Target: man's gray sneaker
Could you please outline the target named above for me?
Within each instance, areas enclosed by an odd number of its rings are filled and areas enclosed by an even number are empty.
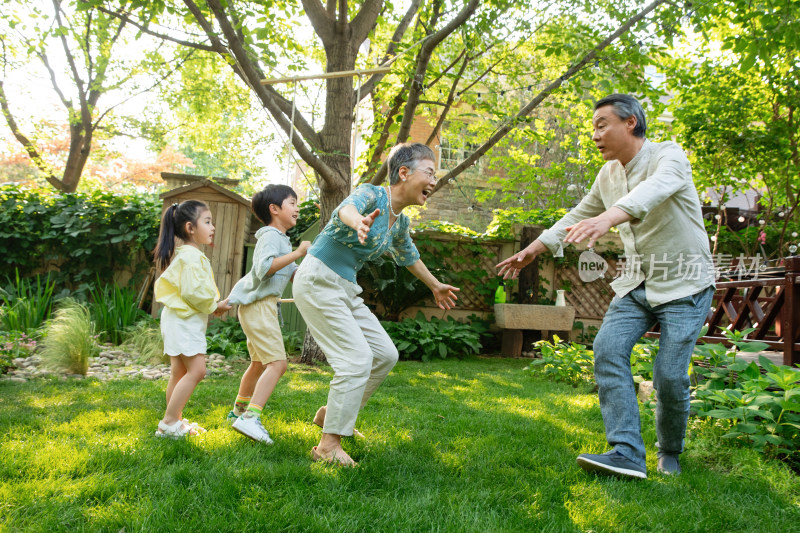
[[[256,441],[265,443],[266,444],[273,444],[273,441],[270,437],[267,431],[263,426],[261,422],[260,417],[244,415],[240,417],[233,423],[232,428],[236,431]]]
[[[678,454],[668,454],[659,455],[657,462],[657,471],[662,474],[667,475],[677,475],[681,473],[681,468]]]
[[[614,450],[603,454],[582,454],[578,456],[577,461],[578,465],[584,470],[588,472],[596,472],[624,477],[645,479],[647,478],[646,467],[640,466]]]

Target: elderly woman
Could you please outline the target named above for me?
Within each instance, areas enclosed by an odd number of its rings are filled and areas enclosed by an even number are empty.
[[[433,276],[422,261],[409,233],[409,218],[401,213],[406,206],[423,205],[436,184],[434,154],[430,148],[421,143],[395,145],[388,157],[390,186],[361,185],[335,209],[329,222],[313,243],[295,276],[293,289],[295,302],[315,340],[323,351],[334,372],[326,406],[321,407],[313,421],[323,427],[322,439],[312,450],[312,459],[350,466],[357,464],[341,447],[341,437],[353,435],[357,414],[398,361],[398,351],[376,317],[359,296],[362,290],[356,283],[356,274],[363,264],[388,252],[397,264],[405,267],[430,288],[438,306],[446,310],[455,306],[457,288],[442,283]]]

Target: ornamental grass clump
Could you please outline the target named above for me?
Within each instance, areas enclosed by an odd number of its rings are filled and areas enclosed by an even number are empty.
[[[6,289],[0,289],[0,329],[7,331],[16,331],[32,335],[49,319],[54,300],[58,297],[54,294],[55,283],[50,280],[49,276],[43,279],[38,275],[34,278],[21,278],[17,270],[15,276],[10,282]]]
[[[137,354],[137,358],[140,363],[149,364],[169,363],[169,358],[164,353],[162,336],[158,322],[152,319],[145,319],[138,322],[133,326],[129,327],[126,331],[123,338],[123,345],[129,348]]]
[[[41,354],[42,360],[47,367],[69,373],[86,375],[88,368],[88,360],[98,352],[93,324],[89,309],[84,305],[72,299],[66,299],[61,302],[52,319],[46,324],[44,336],[44,347]]]

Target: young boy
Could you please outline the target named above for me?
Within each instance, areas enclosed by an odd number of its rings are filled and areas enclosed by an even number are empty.
[[[252,197],[251,210],[266,226],[259,229],[255,235],[257,239],[251,270],[236,283],[229,297],[229,304],[239,304],[238,317],[246,337],[251,363],[243,375],[234,407],[227,417],[234,430],[254,440],[268,444],[274,443],[260,421],[262,409],[287,368],[286,356],[277,313],[278,299],[297,268],[295,261],[305,255],[311,243],[304,240],[294,252],[285,232],[295,226],[299,212],[296,193],[287,185],[269,185]]]

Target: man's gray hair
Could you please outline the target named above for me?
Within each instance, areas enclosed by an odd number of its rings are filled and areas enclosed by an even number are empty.
[[[390,185],[396,184],[399,179],[399,170],[403,165],[413,171],[416,167],[418,161],[425,160],[430,160],[435,162],[435,156],[433,150],[424,144],[420,143],[402,143],[393,147],[389,154],[388,159],[389,170],[388,171]]]
[[[614,113],[623,121],[627,120],[631,116],[636,117],[636,125],[633,131],[633,135],[644,139],[647,127],[645,115],[644,111],[639,101],[633,96],[626,94],[613,94],[603,98],[596,103],[594,107],[595,111],[602,107],[609,105],[613,106]]]

